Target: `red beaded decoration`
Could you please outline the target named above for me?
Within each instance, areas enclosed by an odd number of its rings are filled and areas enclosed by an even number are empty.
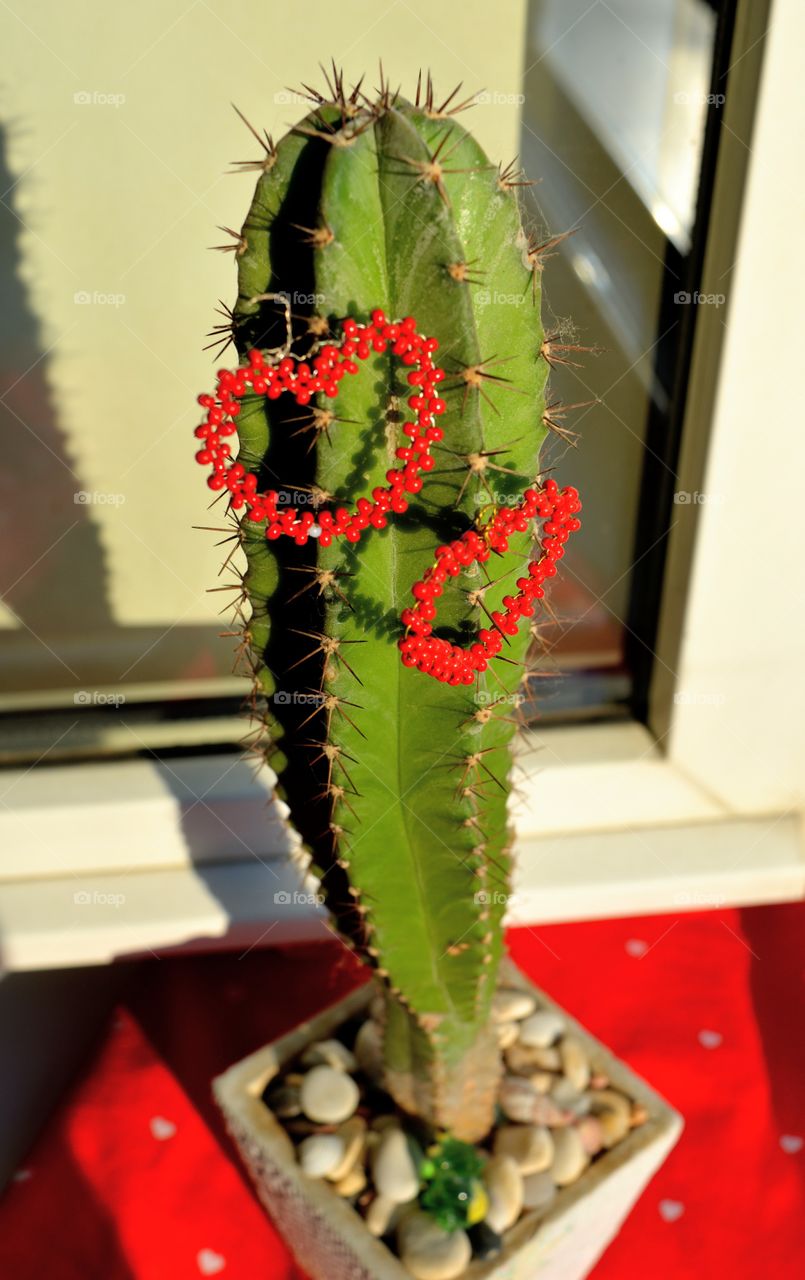
[[[257,348],[248,351],[247,364],[233,371],[219,370],[215,395],[200,395],[199,404],[208,411],[205,421],[195,429],[195,436],[204,443],[195,456],[200,465],[212,467],[207,483],[213,491],[229,490],[231,508],[244,509],[249,521],[266,524],[266,536],[270,541],[286,535],[302,546],[313,536],[326,546],[339,536],[356,543],[367,528],[385,528],[389,514],[407,511],[407,494],[417,494],[423,485],[420,473],[433,469],[432,445],[442,440],[444,433],[435,420],[447,410],[437,385],[445,379],[444,371],[432,362],[439,341],[418,334],[415,318],[409,316],[398,322],[388,322],[382,310],[374,310],[367,326],[350,319],[343,320],[343,342],[323,345],[311,360],[299,361],[287,356],[271,365]],[[343,376],[360,371],[356,361],[389,350],[411,369],[407,377],[412,393],[407,400],[414,417],[402,427],[409,443],[396,449],[396,455],[405,465],[386,471],[387,486],[374,487],[371,497],[359,498],[352,513],[344,506],[300,513],[290,506],[278,510],[279,491],[271,490],[257,494],[257,478],[231,457],[231,447],[226,438],[234,435],[243,396],[249,391],[273,400],[288,392],[303,407],[318,393],[335,399]]]
[[[445,433],[435,422],[447,409],[437,390],[446,373],[431,358],[440,345],[435,338],[419,335],[414,317],[390,322],[381,310],[373,310],[370,324],[362,325],[350,318],[343,321],[341,344],[324,344],[311,359],[303,361],[286,356],[271,364],[258,349],[249,350],[246,364],[233,371],[220,370],[214,395],[201,395],[198,402],[207,412],[206,420],[195,429],[195,437],[203,442],[195,460],[212,469],[207,484],[214,491],[229,490],[231,508],[244,511],[250,522],[266,524],[266,538],[292,537],[299,546],[316,537],[324,547],[340,536],[357,543],[367,528],[386,528],[389,515],[407,511],[407,494],[417,494],[422,487],[421,473],[433,470],[432,445],[441,441]],[[403,664],[451,685],[471,684],[503,647],[504,637],[517,635],[521,618],[533,616],[534,601],[544,596],[543,580],[553,576],[569,535],[581,526],[576,515],[582,508],[575,488],[561,490],[551,478],[541,488],[527,488],[517,506],[497,508],[485,527],[467,530],[460,538],[435,550],[435,562],[412,588],[414,604],[400,614],[407,633],[398,642]],[[257,492],[257,478],[232,457],[227,437],[234,436],[242,398],[249,392],[274,400],[287,392],[303,407],[317,394],[336,398],[342,378],[360,371],[356,361],[389,350],[410,370],[406,378],[413,392],[407,400],[414,417],[402,427],[409,443],[396,448],[396,456],[404,465],[386,471],[387,486],[374,487],[371,498],[360,497],[352,513],[344,506],[299,514],[295,508],[278,509],[279,491]],[[437,604],[448,577],[457,577],[463,568],[487,561],[493,552],[505,553],[512,533],[524,531],[535,518],[543,519],[542,554],[516,582],[518,593],[503,597],[504,610],[491,613],[492,627],[480,630],[473,644],[467,649],[432,634]]]
[[[483,530],[470,529],[452,543],[437,548],[434,563],[412,589],[414,605],[402,611],[401,618],[407,633],[398,643],[404,664],[451,685],[470,685],[501,650],[505,637],[517,635],[521,618],[534,616],[534,602],[544,595],[543,582],[556,574],[556,561],[564,556],[564,545],[570,534],[580,528],[581,522],[576,518],[581,506],[576,488],[568,487],[561,491],[554,480],[549,479],[542,488],[527,488],[516,507],[499,507]],[[542,555],[528,564],[527,575],[516,579],[517,593],[503,597],[504,611],[493,611],[490,618],[493,626],[479,631],[473,644],[466,648],[431,634],[437,611],[435,602],[442,594],[448,578],[458,576],[463,568],[487,561],[493,551],[506,552],[511,534],[527,530],[530,521],[536,518],[544,519],[541,542]]]

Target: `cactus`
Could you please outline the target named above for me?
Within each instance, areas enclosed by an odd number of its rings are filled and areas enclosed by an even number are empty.
[[[278,144],[255,133],[262,148],[256,190],[242,230],[234,238],[239,294],[217,335],[235,341],[242,371],[219,376],[218,396],[199,398],[209,411],[198,461],[216,466],[209,484],[228,497],[235,539],[247,561],[236,605],[244,626],[240,653],[253,679],[254,750],[274,767],[341,934],[373,966],[384,996],[384,1080],[400,1107],[461,1140],[479,1141],[491,1127],[502,1062],[489,1010],[503,948],[502,922],[513,861],[507,819],[511,745],[530,638],[528,621],[579,508],[574,492],[538,484],[540,447],[557,414],[546,409],[546,384],[552,353],[540,323],[542,261],[556,240],[529,240],[521,225],[518,188],[526,183],[518,169],[494,167],[456,117],[466,104],[436,103],[430,79],[410,103],[383,83],[376,99],[350,92],[334,68],[325,94],[309,91],[313,109]],[[539,514],[555,520],[539,560],[523,575]],[[236,467],[219,437],[235,431],[240,441]],[[424,381],[428,404],[407,406]],[[387,484],[394,468],[406,477],[404,486]],[[310,395],[318,358],[322,387]],[[275,494],[269,510],[259,497],[269,489]]]

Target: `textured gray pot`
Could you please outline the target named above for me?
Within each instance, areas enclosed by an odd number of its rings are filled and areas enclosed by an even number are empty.
[[[262,1201],[302,1267],[318,1280],[412,1280],[393,1253],[367,1231],[360,1215],[325,1182],[308,1178],[297,1165],[291,1141],[260,1098],[269,1080],[310,1042],[332,1036],[344,1021],[365,1009],[373,993],[371,982],[267,1047],[245,1058],[215,1080],[213,1090]],[[599,1156],[575,1184],[561,1190],[548,1210],[526,1213],[504,1237],[505,1251],[491,1262],[473,1262],[465,1273],[467,1280],[575,1280],[584,1278],[618,1231],[627,1214],[676,1141],[682,1129],[681,1117],[657,1094],[564,1012],[559,1009],[568,1026],[586,1045],[594,1071],[606,1073],[614,1087],[644,1106],[649,1116],[645,1124],[632,1130],[615,1148]],[[559,1008],[509,963],[502,975],[506,984],[534,991],[543,1007]]]

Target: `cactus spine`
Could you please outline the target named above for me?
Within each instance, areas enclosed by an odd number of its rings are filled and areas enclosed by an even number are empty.
[[[530,633],[524,624],[472,686],[437,683],[402,665],[397,644],[412,585],[433,565],[434,550],[473,526],[485,510],[512,503],[538,475],[548,369],[539,307],[542,246],[530,245],[520,223],[517,172],[494,167],[448,103],[437,106],[430,85],[411,104],[382,86],[376,101],[345,89],[335,73],[326,95],[312,94],[314,109],[276,145],[266,136],[254,198],[237,242],[238,296],[231,316],[237,351],[276,350],[284,340],[284,294],[291,313],[294,358],[308,357],[340,335],[345,316],[364,323],[376,308],[390,318],[415,317],[418,332],[438,338],[446,409],[431,471],[405,513],[355,543],[267,542],[265,526],[242,517],[237,527],[247,564],[242,586],[251,611],[244,625],[245,651],[255,685],[256,749],[274,766],[343,935],[373,964],[385,997],[384,1051],[387,1086],[403,1108],[467,1141],[481,1139],[492,1125],[501,1054],[488,1016],[503,946],[502,921],[512,862],[507,817],[511,742]],[[239,460],[261,486],[286,487],[299,508],[307,499],[352,507],[356,493],[370,494],[394,464],[409,388],[404,364],[387,351],[372,353],[356,377],[344,379],[333,402],[319,396],[308,408],[247,393],[238,416]],[[465,645],[502,604],[529,557],[533,530],[513,533],[507,551],[451,580],[439,605],[439,632]]]

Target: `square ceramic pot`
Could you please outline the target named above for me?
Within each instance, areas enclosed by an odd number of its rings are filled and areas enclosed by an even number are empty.
[[[307,1177],[296,1162],[293,1144],[261,1097],[269,1081],[311,1042],[336,1035],[339,1026],[366,1008],[374,992],[370,982],[286,1035],[233,1066],[213,1082],[215,1095],[261,1200],[302,1267],[316,1280],[412,1280],[393,1252],[368,1232],[359,1213],[326,1182]],[[586,1046],[593,1070],[608,1075],[612,1086],[643,1106],[649,1118],[613,1148],[599,1155],[574,1184],[560,1190],[548,1210],[527,1211],[504,1236],[504,1251],[490,1262],[473,1261],[463,1275],[473,1280],[582,1280],[613,1238],[635,1202],[676,1141],[682,1129],[681,1117],[658,1095],[509,963],[502,972],[503,983],[535,993],[541,1006],[559,1011],[568,1027]]]

